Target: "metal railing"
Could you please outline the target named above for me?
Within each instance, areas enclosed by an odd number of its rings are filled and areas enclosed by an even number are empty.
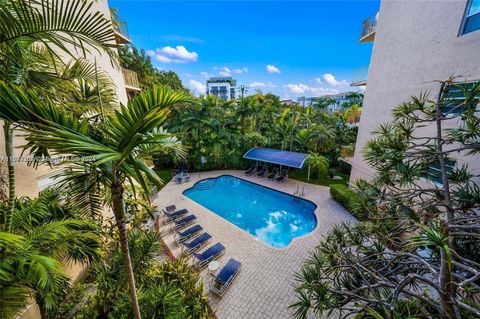
[[[368,74],[368,67],[363,67],[353,71],[351,86],[359,86],[366,85]]]
[[[110,10],[111,14],[113,29],[127,38],[129,38],[128,27],[127,22],[121,18],[119,17],[118,12],[116,9],[112,9]]]
[[[378,11],[375,15],[371,16],[363,21],[361,30],[360,39],[361,40],[374,32],[377,24]]]
[[[122,67],[122,72],[125,84],[127,86],[134,88],[140,89],[140,85],[137,74],[135,71],[130,70],[123,68]]]

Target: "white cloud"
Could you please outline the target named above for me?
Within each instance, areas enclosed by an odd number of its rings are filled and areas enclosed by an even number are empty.
[[[315,83],[320,84],[322,84],[322,79],[318,77],[316,78],[314,78]]]
[[[174,47],[168,46],[160,48],[155,49],[157,50],[148,50],[147,54],[156,60],[162,63],[175,63],[179,64],[197,61],[198,57],[198,53],[189,51],[183,46],[178,46]]]
[[[198,81],[191,79],[189,81],[189,86],[192,91],[197,95],[201,95],[205,94],[206,90],[206,85]]]
[[[263,87],[273,88],[277,87],[276,85],[271,82],[266,83],[260,82],[252,82],[254,83],[250,83],[249,86],[251,88],[256,89],[265,88]]]
[[[269,73],[281,73],[281,70],[277,67],[273,65],[270,65],[270,64],[266,66],[266,71]]]
[[[259,82],[252,82],[254,83],[250,83],[249,86],[250,87],[255,89],[265,87],[266,85],[265,83]]]
[[[236,74],[241,74],[248,73],[248,68],[244,67],[243,68],[233,69],[233,73]]]
[[[302,83],[297,83],[299,84],[288,84],[284,85],[284,88],[288,90],[291,93],[300,95],[307,94],[318,96],[333,94],[339,93],[339,91],[335,89],[326,88],[320,87],[312,87]]]
[[[333,74],[325,73],[327,74],[322,75],[322,79],[328,84],[331,86],[337,86],[348,85],[348,82],[345,80],[340,81],[336,80],[335,76],[331,75]],[[316,80],[320,78],[315,79]]]
[[[222,76],[226,77],[231,76],[231,71],[228,67],[224,67],[220,69],[219,74],[221,76]]]
[[[209,73],[210,72],[203,71],[199,73],[201,74],[200,75],[205,78],[208,78],[213,76]]]

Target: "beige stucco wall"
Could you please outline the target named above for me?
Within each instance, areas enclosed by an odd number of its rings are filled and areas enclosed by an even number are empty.
[[[373,172],[366,162],[362,159],[361,151],[368,140],[372,138],[372,132],[382,123],[388,122],[391,118],[391,110],[396,106],[423,91],[429,91],[435,96],[439,86],[434,80],[445,80],[451,76],[460,76],[457,80],[480,80],[480,30],[458,36],[467,2],[467,0],[443,1],[384,1],[381,4],[366,89],[351,177],[352,182],[358,178],[369,178]],[[468,160],[470,166],[475,172],[480,172],[480,159],[478,155],[475,159]],[[462,161],[461,154],[458,161]]]

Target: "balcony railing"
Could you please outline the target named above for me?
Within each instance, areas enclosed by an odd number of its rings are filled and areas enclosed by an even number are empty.
[[[119,18],[118,12],[115,8],[110,10],[111,14],[113,28],[116,34],[117,42],[120,44],[122,44],[131,43],[129,35],[127,22],[120,17]]]
[[[127,88],[128,89],[140,91],[140,84],[138,78],[137,73],[131,70],[130,70],[123,68],[122,67],[122,71],[125,84]]]
[[[344,159],[352,158],[354,156],[355,148],[355,144],[350,144],[352,145],[342,146],[340,153],[341,157]]]
[[[374,39],[375,35],[375,31],[377,23],[378,13],[376,13],[376,14],[368,18],[362,22],[362,27],[359,42],[372,42]]]
[[[368,72],[368,67],[363,67],[353,71],[351,86],[365,86],[367,82]]]

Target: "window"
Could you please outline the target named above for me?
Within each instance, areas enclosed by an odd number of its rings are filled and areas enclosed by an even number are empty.
[[[436,184],[443,185],[443,181],[439,161],[436,161],[430,165],[424,177],[430,180]],[[446,169],[447,171],[447,175],[450,176],[455,167],[457,161],[449,159],[446,159],[445,162]]]
[[[469,0],[467,4],[464,21],[463,21],[461,33],[463,34],[471,32],[480,29],[480,0]]]
[[[457,83],[450,85],[445,88],[444,97],[446,104],[441,108],[444,115],[452,114],[453,115],[459,114],[467,111],[468,107],[467,105],[458,105],[461,103],[465,102],[465,96],[476,86],[478,89],[479,82],[466,82],[464,83]],[[472,102],[476,104],[479,102],[479,99],[476,99]]]

